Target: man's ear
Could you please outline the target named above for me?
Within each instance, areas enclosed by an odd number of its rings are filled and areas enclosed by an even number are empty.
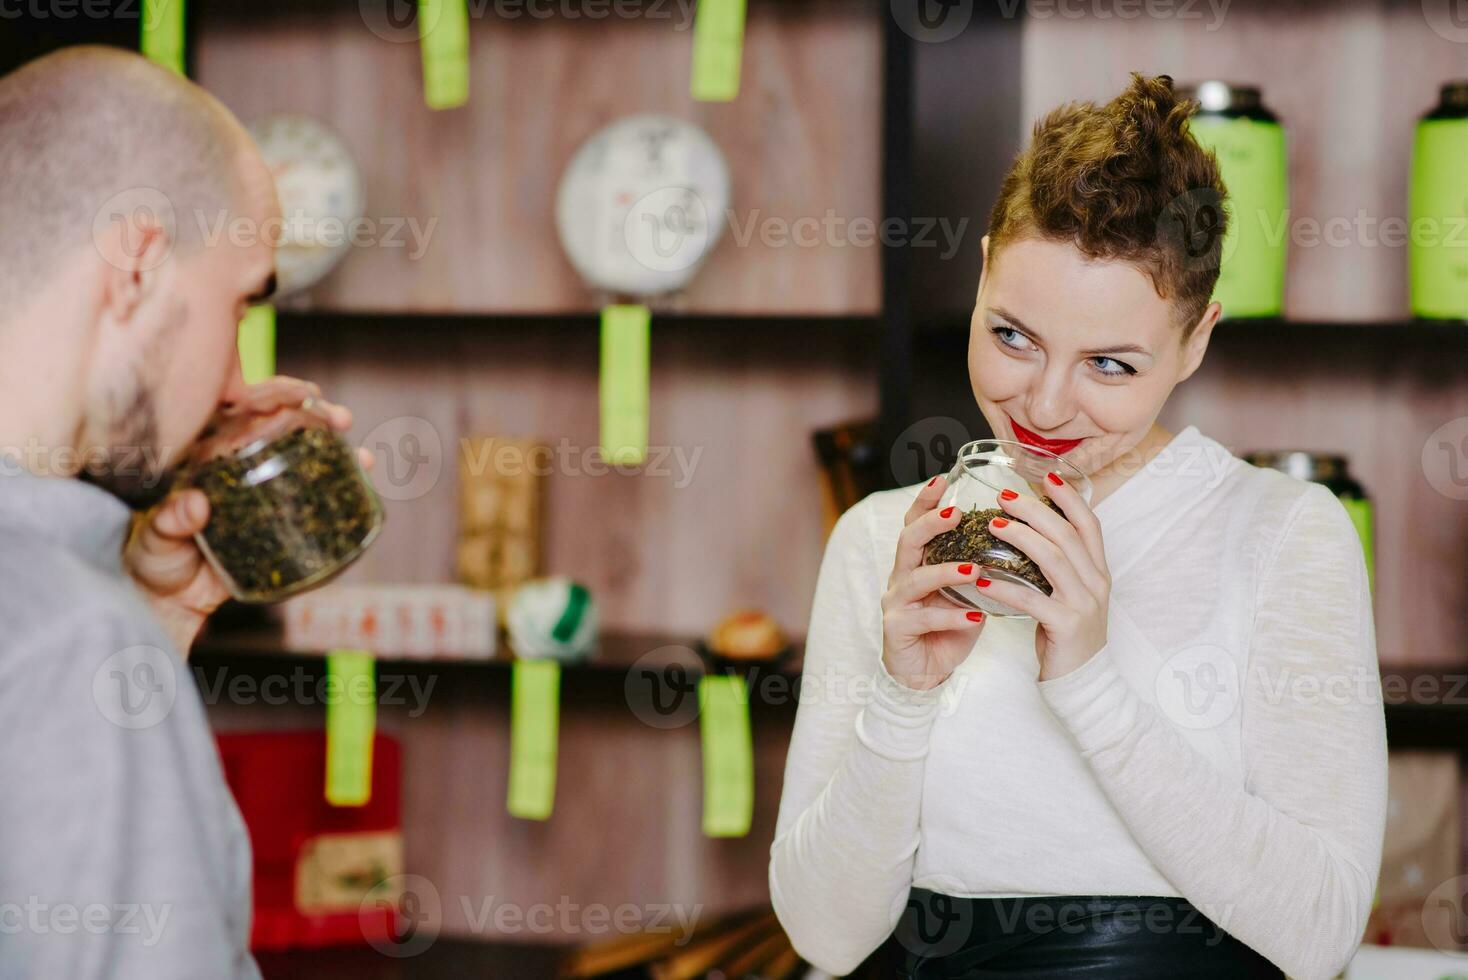
[[[1190,377],[1198,368],[1202,362],[1211,338],[1211,334],[1221,315],[1221,304],[1215,301],[1209,304],[1194,328],[1187,342],[1187,347],[1184,353],[1184,369],[1178,380],[1180,382]]]
[[[114,215],[112,221],[94,230],[94,241],[103,260],[102,309],[118,324],[130,323],[157,292],[173,246],[172,237],[153,211],[139,206],[128,213]]]

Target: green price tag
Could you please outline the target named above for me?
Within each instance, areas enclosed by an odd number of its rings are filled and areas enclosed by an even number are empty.
[[[373,749],[376,721],[375,660],[371,654],[361,650],[336,650],[327,654],[326,761],[325,799],[333,806],[352,807],[365,805],[371,798]]]
[[[1468,247],[1461,230],[1468,213],[1461,182],[1462,165],[1468,150],[1468,120],[1453,118],[1420,121],[1415,129],[1410,170],[1408,227],[1414,229],[1408,245],[1411,312],[1422,317],[1457,319],[1468,316]]]
[[[511,753],[508,785],[507,808],[509,813],[522,819],[545,820],[551,815],[555,796],[561,667],[558,661],[550,660],[526,660],[517,658],[512,665],[511,726]]]
[[[1340,501],[1346,510],[1361,539],[1371,592],[1374,596],[1374,537],[1372,505],[1369,500],[1351,497],[1340,497]]]
[[[746,684],[740,677],[724,675],[703,676],[699,682],[700,723],[704,782],[703,831],[708,837],[742,837],[749,833],[753,816],[754,784],[753,750]]]
[[[732,101],[738,95],[746,14],[746,0],[698,0],[693,31],[693,45],[691,67],[691,97],[699,101]]]
[[[275,375],[276,347],[276,318],[273,306],[267,304],[251,307],[239,325],[238,334],[238,345],[243,375],[246,383],[254,384],[265,380]]]
[[[600,418],[601,452],[603,457],[614,464],[638,465],[646,459],[649,421],[650,337],[650,309],[641,305],[613,305],[602,309],[600,344]]]
[[[460,107],[468,102],[470,71],[469,12],[466,0],[419,0],[418,8],[425,101],[429,108],[437,110]]]
[[[144,0],[142,7],[140,42],[140,50],[149,59],[182,76],[186,76],[185,47],[185,0]]]

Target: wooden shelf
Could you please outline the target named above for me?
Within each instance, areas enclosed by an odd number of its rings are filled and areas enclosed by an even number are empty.
[[[1388,667],[1381,670],[1389,742],[1394,749],[1438,749],[1468,752],[1468,664],[1463,669]],[[204,633],[196,644],[189,664],[205,674],[218,670],[257,677],[304,670],[311,677],[325,673],[324,656],[318,652],[287,649],[278,625],[233,626]],[[613,633],[602,637],[598,653],[587,661],[567,666],[568,676],[618,681],[632,668],[670,672],[681,669],[688,678],[709,673],[709,662],[697,652],[699,642],[677,634]],[[509,651],[502,649],[490,660],[405,658],[389,654],[379,657],[379,664],[395,673],[416,676],[435,675],[461,683],[503,673],[511,662]],[[800,677],[804,646],[798,643],[791,653],[780,661],[729,668],[742,675]],[[781,697],[782,703],[795,704],[794,697]]]
[[[602,673],[623,676],[629,669],[682,670],[687,676],[700,676],[716,670],[748,674],[778,674],[788,677],[800,676],[803,647],[797,640],[789,654],[775,661],[746,664],[713,663],[699,652],[700,642],[685,635],[650,633],[607,633],[600,638],[597,650],[587,660],[565,666],[567,670],[579,673]],[[195,667],[224,668],[252,673],[272,673],[304,666],[313,671],[324,671],[323,652],[288,648],[279,623],[234,623],[206,630],[196,642],[188,662]],[[504,670],[512,661],[512,652],[502,644],[493,659],[408,657],[385,651],[378,656],[378,662],[400,673],[468,674]]]
[[[1388,741],[1392,749],[1433,749],[1468,752],[1468,665],[1460,669],[1440,668],[1389,667],[1382,670],[1383,692]]]
[[[437,940],[421,954],[399,958],[390,957],[369,946],[350,946],[280,952],[260,952],[255,954],[265,980],[457,980],[462,977],[493,977],[497,980],[547,980],[557,976],[559,967],[570,946],[548,944],[518,944],[445,938]]]
[[[1268,317],[1258,318],[1223,319],[1217,326],[1212,339],[1214,343],[1225,342],[1243,335],[1252,340],[1264,337],[1327,339],[1346,341],[1399,341],[1403,339],[1422,342],[1462,344],[1468,337],[1468,321],[1430,320],[1411,318],[1396,320],[1318,321]],[[927,318],[916,323],[916,333],[925,337],[967,336],[970,326],[970,314],[966,313]]]

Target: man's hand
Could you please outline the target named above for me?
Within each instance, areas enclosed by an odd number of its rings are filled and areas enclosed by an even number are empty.
[[[192,489],[174,492],[162,504],[136,521],[125,552],[125,565],[181,654],[186,655],[208,616],[230,596],[227,588],[199,550],[194,537],[209,521],[209,503],[203,492]],[[267,415],[283,408],[306,407],[321,414],[335,428],[343,431],[350,427],[352,414],[344,407],[324,401],[316,384],[282,376],[251,386],[242,402],[221,407],[221,415],[234,416],[244,413]],[[360,449],[364,466],[371,466],[370,454]]]

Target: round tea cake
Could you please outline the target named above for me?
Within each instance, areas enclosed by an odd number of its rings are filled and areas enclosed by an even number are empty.
[[[506,614],[506,624],[510,645],[517,656],[529,659],[547,658],[568,661],[581,659],[589,655],[597,638],[597,608],[587,588],[564,575],[527,581],[514,592]]]
[[[705,642],[707,650],[716,656],[733,660],[764,660],[777,656],[788,648],[788,640],[773,619],[766,613],[756,610],[739,610],[722,619],[709,634]]]

